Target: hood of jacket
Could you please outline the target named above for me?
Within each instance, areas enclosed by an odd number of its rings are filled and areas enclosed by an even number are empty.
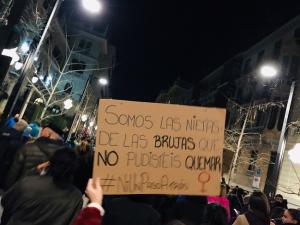
[[[58,140],[54,140],[44,137],[40,137],[33,143],[38,146],[40,150],[50,158],[55,151],[64,147],[63,142],[64,141]]]

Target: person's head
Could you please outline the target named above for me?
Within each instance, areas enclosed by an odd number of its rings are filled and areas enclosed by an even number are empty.
[[[30,123],[27,128],[23,131],[23,136],[30,138],[36,139],[37,138],[40,136],[40,126],[39,128],[38,124],[34,123]]]
[[[283,196],[280,194],[276,194],[274,198],[275,201],[281,203],[283,202]]]
[[[70,140],[73,141],[77,140],[76,139],[76,133],[72,133],[71,136]]]
[[[280,207],[275,207],[271,209],[271,219],[273,219],[282,218],[284,210],[284,208]]]
[[[89,143],[87,143],[89,142],[85,140],[81,142],[80,147],[80,152],[86,152],[90,151],[91,148]]]
[[[244,205],[248,205],[249,203],[250,195],[247,195],[243,197],[243,203]]]
[[[22,132],[27,128],[28,124],[25,120],[21,119],[19,119],[18,122],[16,122],[13,126],[14,129],[18,131]]]
[[[58,134],[50,128],[48,127],[44,127],[41,131],[41,137],[45,137],[50,139],[53,140],[60,140],[61,138],[59,134]]]
[[[62,140],[62,139],[61,135],[62,137],[63,132],[60,128],[53,123],[48,123],[48,124],[43,126],[43,128],[41,132],[41,137],[45,137],[50,139],[53,140]]]
[[[204,205],[208,204],[208,201],[206,196],[196,196],[188,195],[190,196],[186,196],[186,200],[191,203],[199,205]]]
[[[186,224],[179,220],[173,220],[169,222],[164,225],[186,225]]]
[[[226,184],[221,184],[220,189],[220,196],[225,197],[226,197],[228,193],[227,189],[228,191]]]
[[[221,183],[224,184],[226,184],[226,181],[224,177],[221,178]]]
[[[66,147],[63,148],[58,150],[57,150],[50,159],[49,173],[53,178],[54,182],[62,183],[66,183],[71,182],[74,174],[77,168],[78,164],[76,153],[70,149]]]
[[[226,209],[220,205],[212,203],[213,204],[209,204],[206,206],[206,210],[204,218],[206,224],[213,225],[227,225],[228,220],[227,213]]]
[[[251,195],[249,199],[249,207],[254,213],[258,213],[265,217],[265,218],[269,218],[270,216],[270,206],[267,198],[265,194],[259,191],[254,191]]]
[[[282,220],[283,224],[294,224],[299,225],[300,223],[300,211],[296,209],[286,209],[284,212],[283,217],[282,215]]]

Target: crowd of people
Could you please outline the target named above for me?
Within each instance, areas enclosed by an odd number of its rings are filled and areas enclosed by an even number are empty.
[[[28,123],[17,115],[8,120],[0,130],[0,187],[3,191],[1,203],[3,210],[1,225],[70,225],[164,225],[230,225],[267,225],[300,224],[300,211],[296,209],[289,209],[287,203],[281,195],[277,195],[270,200],[261,191],[255,191],[250,194],[238,187],[230,189],[223,178],[220,183],[221,191],[219,196],[177,196],[155,195],[103,196],[100,178],[91,179],[93,163],[93,148],[90,140],[84,137],[79,140],[73,135],[70,142],[64,140],[63,133],[58,127],[50,123],[42,126],[37,122]]]

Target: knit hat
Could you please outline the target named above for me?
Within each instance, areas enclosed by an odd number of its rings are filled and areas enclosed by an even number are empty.
[[[13,128],[18,131],[22,132],[27,128],[28,124],[25,120],[21,119],[19,119],[19,121],[14,124]]]
[[[61,136],[61,134],[62,136],[64,132],[55,124],[54,123],[50,123],[45,126],[46,127],[47,127],[54,131],[56,133]]]
[[[35,123],[30,123],[27,127],[23,132],[23,136],[33,138],[38,138],[40,134],[40,127]]]

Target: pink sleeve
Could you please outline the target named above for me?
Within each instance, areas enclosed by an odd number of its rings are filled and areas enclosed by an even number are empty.
[[[231,218],[230,211],[229,201],[228,199],[224,197],[212,196],[208,196],[208,203],[214,203],[218,204],[222,206],[226,209],[228,218],[229,222],[230,220],[230,216]]]

